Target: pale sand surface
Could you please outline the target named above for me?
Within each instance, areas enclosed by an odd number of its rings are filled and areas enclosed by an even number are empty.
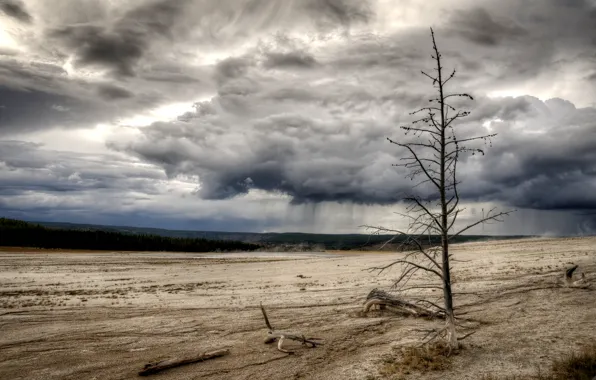
[[[413,330],[441,325],[427,320],[397,317],[389,312],[373,311],[366,317],[359,314],[366,294],[374,287],[389,288],[398,269],[378,276],[363,270],[370,266],[387,264],[397,253],[258,254],[207,255],[188,253],[95,253],[21,252],[0,252],[0,379],[138,379],[137,373],[145,363],[225,347],[231,348],[231,355],[222,358],[165,371],[151,377],[164,379],[380,379],[381,356],[395,352],[395,347],[418,341],[424,334]],[[466,308],[486,323],[465,341],[468,348],[455,358],[452,369],[410,378],[441,379],[478,379],[485,373],[512,374],[532,373],[537,367],[546,368],[550,360],[596,339],[596,290],[552,288],[553,284],[573,262],[596,286],[596,238],[538,239],[463,244],[452,247],[458,261],[453,270],[456,291],[483,292],[484,304]],[[277,351],[274,345],[263,344],[266,329],[258,305],[261,301],[267,307],[272,324],[280,329],[294,328],[325,340],[326,346],[311,349],[290,342],[287,347],[297,350],[295,355],[287,356]],[[478,302],[477,295],[456,295],[455,306]],[[310,278],[298,278],[299,273]]]

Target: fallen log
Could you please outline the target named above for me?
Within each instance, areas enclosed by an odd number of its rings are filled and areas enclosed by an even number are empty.
[[[190,357],[181,359],[171,359],[153,363],[146,364],[142,370],[139,373],[140,376],[147,376],[161,371],[167,369],[184,365],[207,360],[219,357],[226,355],[230,353],[229,349],[222,349],[214,351],[202,353],[195,356]]]
[[[387,307],[394,308],[398,313],[418,317],[436,318],[445,319],[445,312],[440,307],[435,310],[426,308],[414,303],[409,302],[390,294],[385,291],[375,288],[367,296],[363,309],[363,314],[367,313],[373,305],[378,305],[382,309]]]

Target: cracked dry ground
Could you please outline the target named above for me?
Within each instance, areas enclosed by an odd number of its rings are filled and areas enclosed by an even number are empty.
[[[374,287],[389,288],[397,270],[378,276],[365,270],[369,266],[387,264],[397,253],[333,253],[326,255],[296,254],[283,257],[264,255],[254,258],[231,254],[224,259],[195,254],[165,253],[130,253],[32,252],[3,250],[0,255],[0,379],[132,379],[146,363],[226,347],[232,354],[221,358],[168,370],[152,376],[159,379],[379,379],[383,356],[397,355],[400,346],[417,342],[424,334],[414,331],[441,324],[419,319],[398,317],[387,311],[371,311],[367,317],[359,314],[365,296]],[[487,372],[499,375],[533,373],[537,367],[545,368],[551,359],[596,339],[596,290],[553,288],[553,283],[562,277],[564,268],[575,262],[591,282],[596,282],[596,238],[532,239],[462,244],[453,247],[457,260],[454,270],[456,292],[480,293],[456,295],[455,303],[484,323],[466,341],[467,349],[454,358],[453,367],[445,372],[424,374],[425,379],[477,379]],[[278,352],[274,345],[263,345],[266,328],[257,304],[262,301],[275,328],[291,328],[325,340],[325,346],[311,349],[290,341],[286,347],[297,351],[292,357]]]

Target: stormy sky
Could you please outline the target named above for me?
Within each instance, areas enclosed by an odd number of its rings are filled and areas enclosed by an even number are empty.
[[[403,228],[401,197],[413,186],[402,170],[393,166],[405,152],[385,139],[404,139],[400,126],[413,120],[409,112],[426,105],[434,87],[419,70],[432,70],[430,27],[434,29],[447,69],[456,68],[458,76],[449,83],[451,91],[472,93],[475,101],[463,103],[472,113],[456,127],[465,135],[497,133],[485,156],[462,157],[459,169],[461,195],[467,206],[459,225],[472,221],[490,207],[519,210],[503,223],[477,227],[472,233],[503,234],[596,234],[596,0],[217,0],[0,0],[0,215],[24,219],[207,230],[249,231],[362,232],[362,223]]]

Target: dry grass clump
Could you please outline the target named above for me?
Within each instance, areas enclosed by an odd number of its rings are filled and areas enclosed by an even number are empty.
[[[594,343],[582,349],[578,354],[574,352],[552,362],[550,372],[546,374],[539,373],[533,376],[510,376],[506,377],[484,376],[483,380],[596,380],[596,345]]]
[[[565,379],[574,380],[592,380],[596,375],[596,343],[592,343],[591,345],[584,348],[578,353],[573,353],[561,359],[554,361],[551,368],[553,380]]]
[[[447,370],[451,365],[452,354],[457,356],[458,352],[450,352],[448,345],[440,340],[435,343],[420,347],[403,347],[399,356],[384,357],[384,364],[380,371],[381,375],[396,379],[405,379],[408,374]],[[549,369],[545,371],[537,370],[536,375],[527,375],[501,376],[489,375],[483,376],[481,380],[596,380],[596,343],[592,343],[578,352],[573,352],[553,361]]]
[[[401,353],[398,357],[388,357],[384,358],[384,364],[381,370],[381,374],[386,376],[397,375],[407,375],[413,372],[419,372],[440,371],[448,369],[451,364],[451,355],[457,354],[457,352],[451,351],[446,343],[438,341],[431,344],[419,347],[406,347],[402,348]]]

